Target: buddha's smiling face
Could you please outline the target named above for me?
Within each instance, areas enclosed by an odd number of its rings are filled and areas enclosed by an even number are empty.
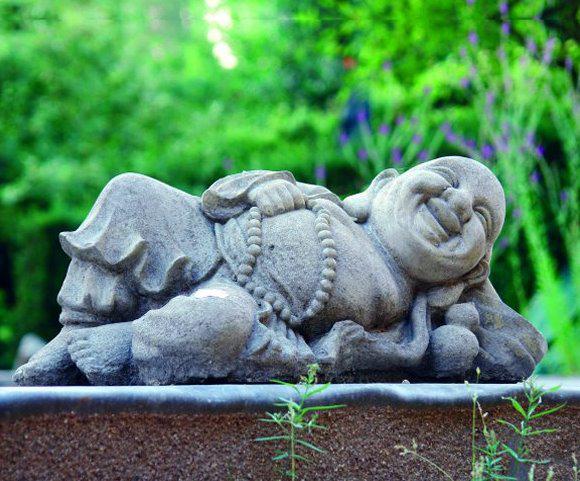
[[[480,163],[463,157],[444,157],[420,165],[393,179],[379,191],[373,201],[370,221],[380,240],[391,253],[400,266],[418,281],[433,283],[444,283],[460,277],[473,269],[491,248],[501,229],[505,214],[505,200],[502,187],[492,172]]]

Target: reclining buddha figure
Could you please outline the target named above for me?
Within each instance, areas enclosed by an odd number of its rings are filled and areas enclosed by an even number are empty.
[[[419,165],[400,175],[391,168],[379,174],[365,192],[341,200],[326,188],[296,182],[291,172],[253,171],[231,175],[217,181],[200,197],[192,196],[146,176],[128,173],[112,178],[77,231],[60,234],[62,247],[72,260],[59,295],[61,332],[14,375],[20,385],[109,384],[180,384],[206,382],[264,382],[273,378],[296,379],[310,363],[318,362],[325,378],[343,380],[470,380],[479,367],[483,381],[519,381],[529,376],[546,351],[546,342],[533,326],[501,301],[488,279],[491,251],[504,222],[505,202],[502,187],[490,170],[472,159],[445,156]]]

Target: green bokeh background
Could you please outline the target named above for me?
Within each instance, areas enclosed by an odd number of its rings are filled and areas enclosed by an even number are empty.
[[[534,0],[503,2],[476,0],[271,1],[245,0],[140,1],[136,0],[0,0],[0,368],[10,368],[19,338],[29,331],[50,339],[59,329],[56,296],[69,262],[58,244],[58,232],[78,227],[108,179],[125,171],[142,172],[196,195],[224,174],[251,169],[289,169],[299,181],[324,183],[342,196],[363,189],[377,172],[386,167],[407,168],[429,157],[454,154],[469,155],[487,163],[503,181],[508,201],[508,219],[493,259],[492,281],[507,303],[527,315],[548,337],[552,350],[540,367],[543,372],[575,373],[580,369],[578,302],[580,275],[578,247],[578,115],[579,12],[575,2]]]

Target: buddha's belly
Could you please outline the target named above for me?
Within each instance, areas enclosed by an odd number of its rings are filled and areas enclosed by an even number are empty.
[[[271,298],[283,299],[297,325],[297,329],[310,337],[325,332],[337,321],[350,319],[368,328],[384,323],[397,316],[393,309],[398,291],[383,260],[363,229],[352,221],[337,206],[335,211],[330,205],[323,213],[303,209],[272,217],[264,217],[261,222],[261,250],[256,260],[249,284],[254,292],[257,287],[261,287],[260,298],[264,292],[272,293]],[[243,238],[248,225],[248,215],[243,215],[237,222],[236,229],[230,228],[229,238],[237,231],[237,237]],[[244,250],[244,242],[230,242],[229,250]],[[328,221],[325,228],[325,217]]]

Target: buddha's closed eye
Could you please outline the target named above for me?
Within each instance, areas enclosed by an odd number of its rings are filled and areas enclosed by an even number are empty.
[[[478,217],[481,221],[485,232],[488,238],[492,230],[492,223],[491,216],[487,208],[483,206],[479,205],[480,206],[475,206],[473,210]]]
[[[459,188],[459,182],[457,177],[454,172],[450,169],[446,167],[442,166],[435,166],[431,168],[435,173],[439,174],[446,182],[450,184],[451,187],[455,188]]]

